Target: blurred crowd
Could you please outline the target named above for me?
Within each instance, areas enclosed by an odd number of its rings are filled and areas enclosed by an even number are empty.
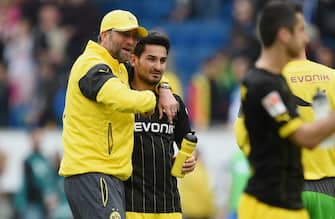
[[[0,2],[0,10],[2,15],[0,19],[0,52],[1,62],[0,66],[1,94],[1,125],[12,127],[43,126],[55,126],[60,125],[63,104],[64,92],[66,85],[69,69],[75,57],[80,54],[82,47],[95,31],[99,22],[99,13],[96,7],[88,1],[45,1],[23,0],[4,0]],[[89,14],[91,16],[82,16]]]
[[[99,0],[94,1],[82,0],[1,0],[0,5],[0,64],[0,126],[5,127],[61,127],[61,121],[68,75],[71,66],[74,60],[81,52],[88,39],[96,39],[99,22],[105,12],[112,9],[121,3],[113,5],[113,1]],[[238,97],[237,92],[238,82],[253,61],[257,58],[260,47],[257,40],[255,31],[256,15],[266,0],[212,0],[206,1],[170,0],[173,6],[169,14],[158,21],[161,29],[163,23],[176,23],[181,24],[193,19],[222,19],[229,20],[231,28],[227,35],[229,40],[201,62],[197,72],[191,72],[190,81],[179,83],[183,87],[175,89],[182,93],[188,105],[192,122],[196,128],[205,129],[213,125],[229,124],[235,118],[238,107]],[[311,38],[311,42],[308,48],[308,57],[313,60],[334,68],[334,48],[335,24],[332,23],[335,12],[335,2],[326,0],[312,0],[304,2],[304,10]],[[171,63],[171,75],[178,79],[178,68]]]
[[[71,212],[66,199],[63,183],[64,179],[58,173],[61,155],[57,152],[47,156],[42,150],[43,144],[42,138],[43,134],[43,130],[39,128],[33,128],[27,132],[28,136],[28,140],[26,143],[28,148],[28,152],[22,162],[22,175],[21,180],[16,191],[12,192],[7,190],[2,187],[1,182],[6,182],[1,178],[5,176],[5,170],[10,168],[10,164],[9,160],[11,159],[5,151],[0,150],[0,219],[11,219],[15,218],[20,219],[68,219],[72,218]]]
[[[21,128],[42,127],[61,128],[67,78],[74,60],[81,52],[88,39],[96,39],[100,21],[105,12],[114,9],[113,1],[95,0],[0,0],[0,128]],[[173,8],[162,22],[181,24],[193,19],[222,19],[222,9],[228,5],[230,10],[224,10],[232,27],[227,34],[229,40],[201,62],[198,70],[190,75],[190,81],[183,82],[178,81],[178,68],[171,62],[167,76],[175,90],[185,99],[192,123],[196,130],[206,129],[212,126],[230,125],[236,117],[239,107],[239,97],[238,93],[239,81],[258,56],[260,48],[255,31],[257,12],[267,0],[168,0],[173,2]],[[59,161],[56,154],[54,160],[43,157],[39,151],[39,131],[32,131],[32,152],[26,159],[24,165],[24,181],[18,194],[0,194],[0,219],[17,217],[32,218],[70,218],[62,188],[62,179],[58,177],[57,172]],[[304,11],[307,23],[307,31],[311,39],[307,51],[308,58],[331,67],[335,67],[335,1],[325,0],[304,0]],[[0,150],[0,178],[6,160],[5,156]],[[54,212],[64,214],[55,216]],[[6,206],[15,206],[15,210],[11,208]]]

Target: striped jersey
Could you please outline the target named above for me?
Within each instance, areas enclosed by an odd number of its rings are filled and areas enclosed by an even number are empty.
[[[180,196],[178,191],[176,178],[172,176],[170,172],[172,167],[174,151],[173,145],[174,141],[179,147],[183,138],[190,130],[189,118],[184,104],[180,97],[175,94],[175,97],[179,103],[180,109],[173,120],[173,124],[169,124],[166,115],[160,120],[157,106],[155,112],[151,117],[145,117],[139,114],[135,114],[134,141],[134,148],[132,157],[133,167],[133,171],[132,175],[125,183],[126,205],[126,210],[129,212],[154,213],[162,213],[181,212]]]

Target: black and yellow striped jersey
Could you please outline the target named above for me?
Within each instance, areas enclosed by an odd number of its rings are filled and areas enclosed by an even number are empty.
[[[259,200],[270,205],[290,209],[299,209],[303,208],[301,193],[303,186],[303,171],[301,161],[301,148],[293,144],[286,138],[301,126],[302,122],[296,110],[295,99],[282,75],[274,74],[263,69],[255,68],[248,72],[242,83],[241,90],[241,96],[243,112],[245,117],[245,123],[250,141],[250,152],[248,157],[251,167],[252,175],[247,185],[245,192],[255,197]]]
[[[184,136],[191,131],[187,111],[183,102],[179,96],[175,96],[180,105],[180,109],[174,119],[173,124],[169,124],[165,115],[160,121],[158,109],[156,106],[155,112],[151,117],[145,117],[139,114],[135,114],[134,143],[134,148],[132,157],[133,167],[133,174],[125,183],[126,205],[126,210],[130,212],[155,213],[162,213],[181,212],[180,196],[178,191],[176,178],[172,176],[170,172],[172,167],[174,151],[173,146],[174,141],[179,146]]]

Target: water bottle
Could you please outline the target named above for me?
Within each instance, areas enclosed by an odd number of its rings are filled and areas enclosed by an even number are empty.
[[[195,149],[197,142],[197,138],[193,131],[192,133],[187,133],[185,137],[184,137],[182,141],[180,150],[178,152],[171,170],[171,175],[175,176],[176,177],[183,178],[185,174],[182,172],[182,168],[185,161],[192,156],[192,154]]]
[[[317,91],[315,95],[313,97],[313,101],[312,105],[315,117],[315,121],[316,120],[324,118],[330,113],[331,109],[328,99],[324,92],[319,89],[317,89]],[[319,147],[324,148],[334,147],[335,145],[335,139],[331,136],[323,140],[319,145]]]

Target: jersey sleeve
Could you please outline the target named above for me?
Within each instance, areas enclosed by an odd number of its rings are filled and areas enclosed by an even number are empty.
[[[241,149],[244,154],[248,156],[250,152],[250,143],[248,133],[245,126],[244,121],[244,115],[241,113],[240,112],[237,118],[234,123],[234,133],[237,145]],[[240,111],[242,110],[241,108]]]
[[[99,103],[105,104],[113,110],[122,112],[135,113],[139,113],[151,111],[155,107],[156,101],[156,97],[152,91],[140,91],[132,90],[117,77],[113,73],[109,66],[104,64],[97,64],[90,69],[79,81],[79,87],[83,95],[88,98]]]
[[[101,88],[108,79],[115,77],[115,76],[109,66],[105,64],[97,64],[90,68],[86,74],[79,80],[79,87],[83,95],[88,98],[92,100],[96,101],[96,99],[97,95]]]
[[[185,105],[181,98],[177,95],[174,95],[176,99],[179,103],[180,108],[177,114],[177,119],[175,127],[174,136],[175,134],[175,141],[178,146],[179,147],[180,147],[182,139],[187,133],[191,131],[190,123],[188,113]]]
[[[282,138],[286,138],[298,129],[301,125],[302,121],[297,112],[294,98],[286,83],[279,83],[278,81],[271,83],[265,83],[258,87],[257,91],[254,89],[254,95],[255,101],[259,103],[261,107],[266,113],[267,118],[271,120],[271,122]]]
[[[127,85],[122,82],[119,78],[115,77],[107,80],[100,90],[97,96],[97,102],[99,102],[107,105],[113,110],[130,113],[141,113],[150,111],[154,109],[156,102],[156,98],[153,92],[148,90],[142,91],[131,90]]]

